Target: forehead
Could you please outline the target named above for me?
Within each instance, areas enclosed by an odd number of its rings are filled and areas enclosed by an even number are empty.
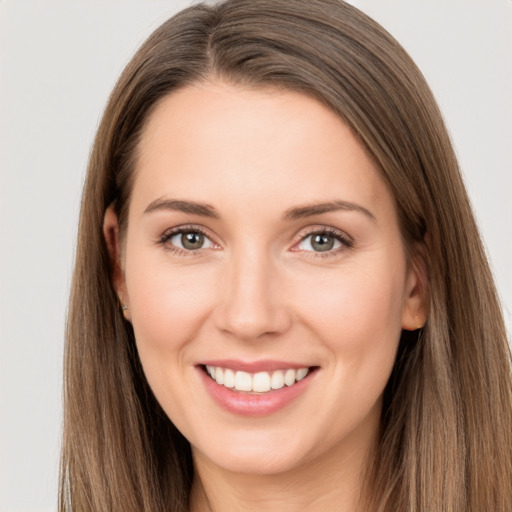
[[[145,127],[138,150],[133,200],[144,198],[140,206],[166,194],[209,202],[215,200],[222,203],[223,207],[241,210],[249,208],[268,197],[278,201],[266,206],[287,208],[295,203],[314,202],[320,200],[358,200],[377,208],[390,207],[391,197],[376,165],[345,123],[335,114],[316,100],[303,94],[291,91],[243,88],[229,84],[218,82],[188,86],[172,93],[163,99],[152,113]]]

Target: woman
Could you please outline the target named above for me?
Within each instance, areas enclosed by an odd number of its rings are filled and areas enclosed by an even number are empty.
[[[509,511],[512,507],[512,398],[509,349],[494,286],[449,139],[431,94],[420,73],[399,45],[377,24],[350,6],[334,0],[241,0],[187,9],[162,25],[139,50],[117,83],[97,134],[84,191],[68,329],[61,510],[420,510]]]

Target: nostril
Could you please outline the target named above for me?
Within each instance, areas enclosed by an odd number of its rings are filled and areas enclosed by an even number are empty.
[[[224,333],[230,335],[243,341],[255,341],[266,337],[270,337],[282,334],[288,330],[291,325],[291,317],[285,310],[281,310],[278,306],[263,305],[252,307],[246,303],[232,306],[218,312],[216,320],[217,327]]]

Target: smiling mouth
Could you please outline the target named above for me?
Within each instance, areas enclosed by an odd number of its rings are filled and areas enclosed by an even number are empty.
[[[304,367],[296,369],[292,368],[272,371],[262,371],[255,373],[251,373],[243,371],[235,371],[229,368],[224,368],[219,366],[203,365],[203,370],[219,385],[232,390],[241,392],[258,394],[267,393],[286,387],[291,387],[305,378],[314,371],[317,367]]]

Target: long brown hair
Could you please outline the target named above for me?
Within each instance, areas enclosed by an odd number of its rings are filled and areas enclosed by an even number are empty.
[[[109,100],[94,143],[83,195],[75,269],[70,302],[65,360],[65,416],[61,476],[60,511],[186,511],[193,471],[189,444],[162,411],[145,380],[137,354],[131,325],[124,321],[111,280],[109,259],[102,232],[105,210],[113,202],[119,217],[121,233],[125,230],[137,145],[146,120],[159,101],[172,91],[192,83],[218,77],[236,84],[289,89],[312,96],[340,115],[376,161],[393,194],[406,247],[424,253],[429,277],[430,309],[427,325],[417,332],[403,334],[395,367],[385,392],[380,435],[367,481],[371,511],[419,511],[510,512],[512,508],[512,391],[510,350],[494,284],[451,144],[436,103],[421,73],[398,43],[383,28],[355,8],[336,0],[228,0],[215,6],[195,5],[167,21],[146,41],[123,72]]]

